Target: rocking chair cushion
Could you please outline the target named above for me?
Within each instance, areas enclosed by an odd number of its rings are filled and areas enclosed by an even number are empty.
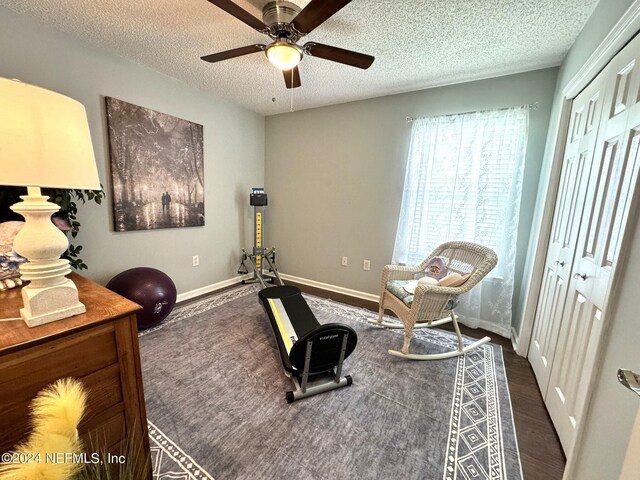
[[[414,296],[403,287],[411,281],[397,280],[392,280],[387,282],[386,287],[387,290],[396,297],[403,301],[404,304],[410,309]]]
[[[386,285],[386,289],[393,295],[398,298],[410,309],[415,296],[405,290],[404,286],[411,281],[401,280],[389,280]],[[449,300],[445,308],[448,310],[454,309],[459,303],[458,296],[456,295]]]

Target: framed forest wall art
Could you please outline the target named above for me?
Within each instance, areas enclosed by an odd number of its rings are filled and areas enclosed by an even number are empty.
[[[162,228],[204,226],[204,176],[203,153],[203,126],[198,124],[106,96],[107,119],[113,192],[114,225],[115,231],[145,230]]]

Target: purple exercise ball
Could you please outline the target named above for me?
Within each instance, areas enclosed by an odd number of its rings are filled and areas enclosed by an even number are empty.
[[[175,285],[169,276],[159,270],[148,267],[137,267],[125,271],[112,278],[105,287],[140,305],[144,309],[137,313],[137,323],[139,331],[155,326],[165,319],[175,306],[177,293]]]

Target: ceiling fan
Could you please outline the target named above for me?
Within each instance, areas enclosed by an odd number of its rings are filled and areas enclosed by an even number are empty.
[[[253,53],[264,52],[273,65],[283,71],[286,88],[292,89],[301,86],[298,64],[304,55],[320,58],[367,70],[374,60],[373,56],[314,42],[308,42],[301,46],[297,44],[298,40],[311,32],[352,0],[313,0],[303,9],[288,1],[271,1],[264,6],[262,13],[263,22],[234,3],[230,0],[207,0],[261,33],[268,35],[273,41],[268,44],[254,44],[201,57],[202,60],[213,63]]]

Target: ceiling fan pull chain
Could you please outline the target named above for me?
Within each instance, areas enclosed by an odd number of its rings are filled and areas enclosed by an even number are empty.
[[[294,88],[291,88],[290,91],[290,113],[294,112],[293,101]],[[291,83],[293,86],[294,78],[294,69],[291,69]]]
[[[274,96],[272,98],[272,102],[274,103],[277,101],[277,97],[275,95],[277,95],[279,83],[277,83],[279,80],[278,76],[273,76],[273,88]],[[278,78],[278,80],[275,79]]]

